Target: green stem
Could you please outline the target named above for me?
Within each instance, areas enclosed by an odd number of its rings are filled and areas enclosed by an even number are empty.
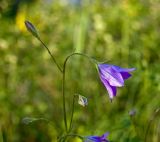
[[[65,72],[66,68],[66,64],[64,61],[63,70],[62,85],[62,89],[63,101],[63,110],[64,120],[65,128],[66,132],[68,132],[67,121],[66,109],[65,96]]]
[[[51,53],[49,49],[45,44],[40,38],[37,38],[46,49],[51,57],[53,61],[56,65],[61,73],[63,72],[63,71],[59,65],[56,61],[54,57]]]
[[[63,102],[64,116],[64,120],[66,131],[68,134],[71,130],[71,129],[73,121],[74,107],[74,98],[73,96],[72,110],[70,124],[69,130],[68,132],[67,121],[66,111],[65,98],[65,74],[66,66],[67,62],[70,58],[71,57],[75,55],[83,56],[84,57],[88,59],[90,59],[88,60],[95,64],[97,64],[97,61],[95,59],[88,56],[82,53],[73,53],[68,56],[66,58],[64,62],[63,69],[63,77],[62,88],[63,98]]]
[[[37,39],[41,42],[41,43],[47,50],[53,61],[56,65],[59,70],[62,74],[63,75],[62,80],[62,88],[63,102],[63,109],[64,121],[66,133],[68,131],[67,124],[66,110],[65,99],[65,65],[64,63],[63,70],[61,68],[57,62],[56,61],[54,57],[51,53],[49,49],[42,40],[38,37]]]
[[[73,118],[74,114],[74,110],[75,100],[75,95],[73,95],[72,108],[71,118],[70,122],[69,133],[71,131],[72,127]]]
[[[93,63],[97,64],[98,62],[93,58],[88,56],[88,55],[81,53],[73,53],[68,56],[67,57],[65,60],[65,62],[67,62],[68,59],[72,56],[77,55],[82,56],[87,58]],[[66,63],[65,63],[65,64],[66,64]]]

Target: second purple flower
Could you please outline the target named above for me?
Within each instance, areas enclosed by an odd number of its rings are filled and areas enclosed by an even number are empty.
[[[115,95],[116,97],[117,87],[121,87],[124,86],[124,80],[125,80],[132,76],[131,75],[129,72],[131,72],[135,70],[135,68],[122,68],[118,66],[107,64],[98,64],[99,75],[102,82],[107,90],[109,94],[110,99],[114,99],[113,98]]]
[[[110,142],[107,140],[107,136],[110,134],[107,132],[101,136],[88,136],[86,137],[84,142]]]

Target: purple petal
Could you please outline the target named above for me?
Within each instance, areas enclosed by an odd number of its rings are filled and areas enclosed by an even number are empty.
[[[125,80],[132,76],[130,73],[126,72],[121,72],[121,74],[124,80]]]
[[[100,77],[100,78],[102,82],[106,88],[109,94],[110,99],[113,99],[114,96],[116,96],[116,91],[117,93],[116,87],[114,86],[109,85],[108,81],[104,78],[101,76]]]
[[[122,77],[121,73],[118,72],[111,68],[113,67],[110,66],[101,66],[99,67],[100,75],[108,81],[111,86],[121,87],[124,86],[124,81]]]
[[[92,142],[90,141],[95,142],[109,142],[106,137],[107,137],[109,133],[107,132],[101,136],[89,136],[85,137],[85,141],[83,142]]]
[[[106,137],[110,134],[107,132],[101,136],[102,139],[106,139]]]
[[[135,68],[122,68],[118,66],[112,65],[112,67],[115,71],[120,72],[131,72],[135,70]]]
[[[98,64],[98,67],[101,68],[107,68],[113,65],[107,64]]]
[[[101,140],[99,136],[88,136],[87,138],[86,136],[86,141],[84,142],[90,142],[91,141],[96,142],[101,142]],[[90,141],[89,141],[89,140],[90,140]]]

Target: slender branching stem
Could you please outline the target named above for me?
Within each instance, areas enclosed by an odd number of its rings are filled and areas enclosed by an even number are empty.
[[[56,65],[60,72],[62,73],[63,71],[59,65],[54,57],[47,46],[45,44],[40,38],[37,38],[46,49],[51,57],[53,61]]]
[[[70,132],[72,128],[72,124],[74,115],[74,111],[75,99],[75,95],[73,95],[72,107],[71,118],[70,122],[69,131]]]
[[[62,80],[62,89],[63,103],[63,109],[64,121],[66,133],[68,131],[67,124],[66,108],[65,99],[65,63],[62,70],[62,68],[61,68],[52,54],[49,49],[42,40],[38,37],[39,38],[37,38],[46,49],[51,57],[53,61],[56,65],[59,70],[62,74],[63,75]]]
[[[72,109],[70,121],[70,125],[68,126],[70,126],[68,130],[67,121],[66,111],[65,98],[65,76],[66,66],[67,62],[70,58],[71,57],[75,55],[83,56],[84,57],[88,59],[90,59],[88,60],[95,64],[97,64],[97,61],[93,58],[89,57],[89,56],[82,53],[73,53],[69,55],[68,55],[65,60],[63,66],[63,77],[62,81],[63,79],[62,86],[63,100],[63,105],[64,113],[64,117],[65,127],[68,134],[71,130],[73,121],[74,111],[75,96],[73,96]]]
[[[63,109],[64,121],[66,133],[68,131],[67,124],[66,110],[65,97],[65,63],[62,70],[62,68],[61,68],[59,64],[58,64],[56,60],[52,54],[49,49],[41,39],[42,38],[37,37],[37,38],[46,49],[51,57],[53,61],[56,65],[59,70],[62,74],[62,89],[63,103]]]
[[[49,49],[45,44],[40,38],[37,38],[46,49],[51,57],[53,61],[56,65],[59,70],[62,74],[62,89],[63,103],[63,113],[64,117],[65,131],[67,132],[68,131],[67,124],[66,108],[65,99],[65,63],[62,70],[62,68],[61,68],[52,54]]]

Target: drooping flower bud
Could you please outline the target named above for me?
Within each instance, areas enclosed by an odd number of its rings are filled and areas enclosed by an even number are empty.
[[[88,105],[88,103],[87,98],[81,95],[79,95],[78,103],[82,106],[84,107]]]

